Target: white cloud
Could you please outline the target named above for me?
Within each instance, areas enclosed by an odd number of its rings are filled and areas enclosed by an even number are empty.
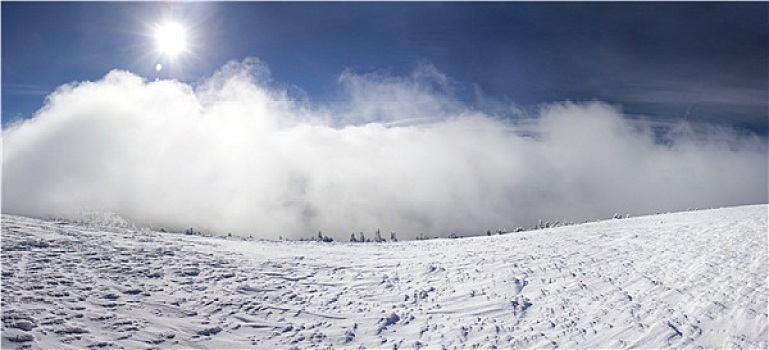
[[[335,105],[321,107],[289,98],[289,94],[272,83],[267,68],[256,59],[227,65],[198,87],[167,80],[149,82],[128,72],[114,71],[98,81],[66,85],[55,91],[35,117],[3,129],[3,212],[38,216],[75,214],[94,209],[114,211],[138,223],[179,229],[193,227],[204,230],[271,237],[309,236],[319,230],[343,240],[358,231],[396,230],[403,239],[420,234],[483,233],[487,228],[532,226],[539,218],[585,220],[610,216],[615,212],[640,214],[681,209],[767,202],[767,140],[718,127],[678,123],[667,133],[668,143],[660,145],[650,123],[627,120],[617,108],[603,103],[552,103],[526,123],[513,123],[465,106],[452,96],[453,81],[431,66],[422,66],[410,77],[342,73],[340,83],[348,99]]]

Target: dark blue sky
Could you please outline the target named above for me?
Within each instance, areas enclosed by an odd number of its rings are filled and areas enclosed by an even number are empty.
[[[420,63],[430,63],[466,88],[458,94],[470,105],[475,104],[473,89],[479,88],[488,99],[530,107],[546,102],[598,100],[621,105],[626,113],[669,119],[682,118],[738,125],[766,136],[768,129],[769,3],[420,3],[246,3],[50,3],[2,2],[2,123],[32,115],[56,87],[67,82],[98,79],[113,68],[125,69],[150,79],[157,77],[150,27],[168,15],[190,26],[194,52],[161,73],[192,84],[207,77],[228,60],[258,57],[268,64],[276,81],[301,88],[315,101],[329,101],[339,97],[338,75],[346,70],[407,75]]]

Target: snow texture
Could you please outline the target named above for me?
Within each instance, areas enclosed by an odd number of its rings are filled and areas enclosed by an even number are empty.
[[[201,348],[508,348],[767,348],[767,205],[760,205],[625,219],[496,236],[461,239],[360,244],[346,243],[248,241],[136,230],[129,227],[101,227],[4,215],[2,226],[2,349]]]

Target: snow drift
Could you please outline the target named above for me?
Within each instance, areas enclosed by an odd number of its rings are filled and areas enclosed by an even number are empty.
[[[94,210],[116,212],[138,224],[179,229],[191,227],[204,231],[262,236],[308,236],[321,231],[338,239],[348,237],[350,232],[397,231],[401,238],[457,232],[463,235],[484,233],[487,229],[531,226],[541,218],[579,221],[610,216],[616,212],[636,214],[707,207],[767,202],[767,141],[724,127],[675,123],[662,125],[624,116],[619,108],[599,102],[555,103],[541,107],[534,115],[502,116],[460,103],[455,91],[457,83],[427,64],[405,77],[345,72],[340,77],[341,103],[315,103],[274,82],[262,62],[251,59],[226,65],[209,79],[194,86],[171,80],[148,81],[129,72],[114,70],[98,81],[73,83],[58,88],[34,117],[3,129],[3,212],[36,216],[74,216]]]
[[[7,215],[2,216],[2,349],[53,349],[118,348],[134,349],[247,348],[484,348],[767,348],[769,332],[767,296],[767,205],[763,205],[633,218],[498,236],[375,244],[254,241],[231,240],[132,230],[117,224],[109,232],[61,221],[43,221]]]

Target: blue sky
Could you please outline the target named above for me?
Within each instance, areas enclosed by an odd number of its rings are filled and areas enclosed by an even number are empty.
[[[767,202],[767,82],[769,3],[499,3],[389,2],[375,3],[195,2],[189,3],[97,2],[58,3],[2,2],[3,211],[11,214],[78,218],[85,211],[112,211],[140,225],[270,237],[301,237],[321,231],[343,240],[350,232],[397,231],[402,238],[419,235],[484,234],[488,229],[530,227],[540,219],[578,222],[606,217]],[[190,49],[175,57],[154,47],[156,28],[171,19],[187,28]]]
[[[477,91],[481,91],[485,99],[530,108],[549,102],[598,100],[621,106],[627,115],[644,115],[664,120],[680,118],[732,124],[767,135],[767,81],[769,4],[765,3],[389,3],[132,3],[54,3],[2,2],[2,122],[32,116],[56,87],[67,82],[98,79],[114,68],[124,69],[149,79],[170,77],[193,84],[210,75],[229,60],[256,56],[270,67],[274,81],[300,88],[314,101],[332,101],[340,95],[337,79],[342,72],[383,72],[397,76],[408,74],[419,64],[430,63],[462,86],[457,95],[469,105],[477,104]],[[159,74],[152,67],[163,59],[152,53],[151,27],[169,16],[189,27],[193,51]]]

